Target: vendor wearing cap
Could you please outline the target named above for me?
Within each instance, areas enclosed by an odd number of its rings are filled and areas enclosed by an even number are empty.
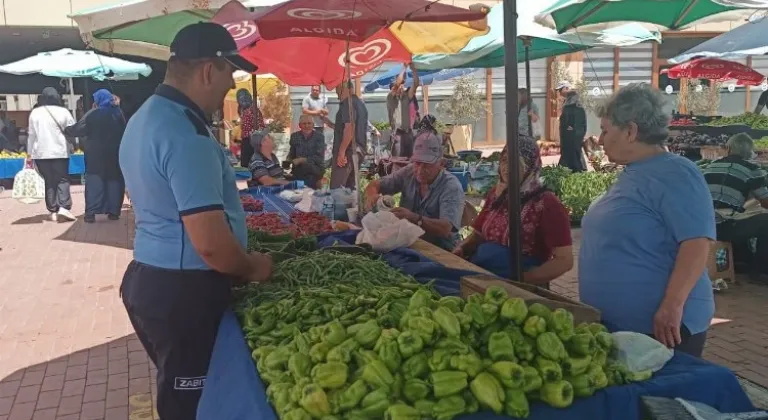
[[[458,232],[460,228],[465,196],[460,181],[454,176],[443,169],[442,154],[443,150],[441,138],[434,134],[419,136],[415,141],[411,164],[389,175],[373,181],[367,187],[364,193],[366,210],[371,210],[381,194],[390,195],[402,193],[400,206],[391,211],[400,219],[405,219],[421,227],[425,232],[423,239],[449,251],[454,249],[458,240]]]
[[[230,304],[231,286],[266,281],[272,272],[272,261],[268,255],[246,252],[245,214],[240,201],[233,169],[211,132],[210,115],[220,108],[228,91],[235,86],[232,74],[236,68],[252,73],[257,69],[237,54],[236,43],[226,29],[215,23],[199,23],[182,28],[172,42],[165,80],[129,121],[120,148],[120,162],[127,189],[132,199],[135,216],[134,260],[128,266],[121,285],[121,295],[130,320],[146,352],[157,368],[157,412],[162,420],[186,420],[195,418],[219,324],[223,314]]]
[[[583,144],[587,129],[586,114],[584,107],[580,100],[578,93],[572,89],[570,82],[566,81],[561,81],[556,85],[555,89],[564,100],[559,122],[559,128],[561,155],[559,165],[564,166],[575,172],[587,171],[586,164],[583,158]]]

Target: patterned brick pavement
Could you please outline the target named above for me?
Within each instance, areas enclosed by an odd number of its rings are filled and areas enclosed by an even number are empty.
[[[44,221],[44,204],[24,206],[9,198],[10,192],[0,193],[0,345],[0,420],[87,419],[142,420],[156,418],[153,403],[155,372],[134,335],[118,296],[120,279],[131,255],[132,221],[129,216],[117,223],[99,219],[93,226],[80,221],[72,223],[53,223]],[[744,283],[717,296],[717,324],[713,327],[706,351],[708,360],[725,365],[752,382],[768,387],[768,297],[768,287]],[[578,297],[575,269],[552,286],[554,290],[572,297]],[[82,187],[74,187],[75,214],[81,215],[83,207]],[[577,245],[580,232],[574,229],[574,238]]]

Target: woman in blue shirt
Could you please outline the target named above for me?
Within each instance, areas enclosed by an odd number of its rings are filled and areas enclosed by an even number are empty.
[[[581,301],[601,309],[604,321],[610,328],[649,334],[668,347],[700,357],[714,310],[712,287],[705,268],[711,243],[715,237],[714,210],[706,182],[695,164],[685,158],[666,152],[663,146],[668,135],[668,116],[664,110],[665,100],[658,90],[646,84],[632,84],[623,88],[598,109],[601,125],[600,141],[610,161],[627,166],[616,182],[589,210],[582,221],[582,239],[579,260],[579,285]]]

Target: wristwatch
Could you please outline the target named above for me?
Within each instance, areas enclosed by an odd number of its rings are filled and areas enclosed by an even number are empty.
[[[419,217],[416,223],[417,226],[421,227],[423,223],[423,216],[421,215],[419,215]]]

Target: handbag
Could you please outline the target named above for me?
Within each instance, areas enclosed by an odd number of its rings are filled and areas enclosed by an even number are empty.
[[[45,198],[45,184],[43,179],[36,170],[32,169],[28,163],[27,166],[15,175],[12,193],[12,198],[16,199],[25,204],[33,204],[37,203]]]
[[[48,106],[42,106],[48,113],[51,117],[63,136],[64,136],[68,144],[67,145],[68,154],[72,154],[75,149],[75,138],[72,138],[66,135],[64,128],[58,122],[55,117],[47,107]]]

